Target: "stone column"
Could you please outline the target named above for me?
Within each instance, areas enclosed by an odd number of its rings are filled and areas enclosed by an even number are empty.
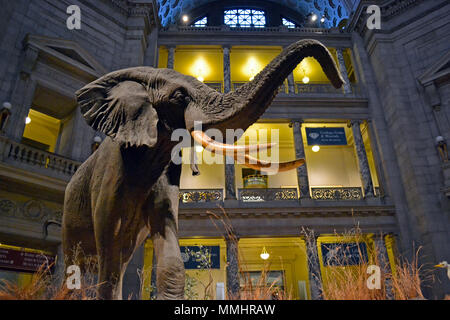
[[[236,200],[235,174],[235,169],[234,158],[227,156],[225,156],[225,200]],[[227,93],[231,91],[231,82],[230,59],[230,46],[224,46],[223,49],[224,87],[224,93]]]
[[[31,75],[33,71],[39,55],[39,49],[31,45],[27,44],[21,58],[20,72],[15,84],[10,101],[11,105],[12,105],[8,128],[6,130],[7,136],[17,141],[21,141],[25,127],[25,120],[28,114],[33,101],[35,89],[37,84],[35,80],[31,79]]]
[[[360,128],[360,125],[362,121],[358,120],[352,120],[350,123],[352,129],[354,141],[356,153],[358,161],[360,173],[363,185],[363,189],[365,198],[369,198],[374,197],[374,189],[371,175],[369,165],[365,148]]]
[[[168,46],[168,55],[167,68],[170,69],[174,69],[175,51],[175,46]]]
[[[386,299],[390,300],[394,299],[392,284],[392,280],[386,277],[386,274],[391,274],[391,271],[389,259],[383,235],[377,234],[374,238],[374,242],[376,249],[377,261],[382,273],[382,279],[385,279],[386,293]]]
[[[287,79],[288,83],[288,93],[291,94],[295,94],[295,85],[294,76],[292,72],[288,75]]]
[[[305,158],[305,153],[303,140],[302,136],[301,127],[304,120],[293,120],[290,125],[293,129],[294,141],[296,154],[296,158]],[[311,199],[309,187],[309,182],[307,168],[307,163],[297,168],[298,183],[300,194],[300,199]]]
[[[227,256],[226,278],[227,286],[227,290],[228,296],[232,296],[234,298],[238,298],[240,294],[240,282],[239,263],[238,246],[239,238],[234,234],[233,236],[227,235],[225,238],[227,250],[226,256]]]
[[[343,50],[342,48],[338,48],[336,49],[339,66],[340,71],[343,78],[346,83],[345,83],[343,87],[344,89],[344,94],[348,94],[352,93],[351,85],[348,77],[348,73],[347,69],[345,65],[345,62],[343,54]]]
[[[230,47],[228,46],[224,46],[223,49],[223,65],[224,71],[223,69],[224,75],[224,92],[227,93],[231,91],[231,75],[230,64],[231,66],[230,59]]]
[[[309,280],[311,300],[321,300],[323,299],[321,295],[322,291],[322,286],[321,282],[322,282],[320,265],[317,246],[317,242],[318,236],[314,235],[314,233],[307,235],[306,240],[305,238],[308,263]]]

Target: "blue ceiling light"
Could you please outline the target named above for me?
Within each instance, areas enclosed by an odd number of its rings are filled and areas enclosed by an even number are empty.
[[[323,27],[328,28],[337,27],[340,21],[344,19],[348,19],[348,14],[341,0],[268,0],[285,6],[286,6],[306,16],[311,13],[315,14],[320,18],[324,17],[326,18],[324,22],[319,24]],[[159,17],[163,26],[167,26],[171,24],[176,24],[180,23],[181,14],[188,13],[195,8],[214,1],[215,0],[157,0],[159,11]],[[241,3],[245,4],[245,0]]]

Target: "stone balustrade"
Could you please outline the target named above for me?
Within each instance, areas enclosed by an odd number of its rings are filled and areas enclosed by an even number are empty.
[[[317,200],[335,200],[333,201],[342,200],[353,200],[355,201],[363,199],[363,195],[361,187],[311,187],[311,198]]]
[[[238,189],[238,200],[245,202],[254,202],[271,201],[275,201],[298,200],[298,193],[296,188],[247,188],[243,189]]]
[[[57,173],[59,175],[61,174],[67,178],[70,178],[76,171],[81,164],[81,163],[58,155],[31,147],[11,140],[3,136],[0,136],[0,142],[1,160],[6,163],[21,167],[23,164],[32,170],[34,168],[40,171]]]
[[[223,201],[223,189],[180,189],[179,194],[179,199],[181,203],[205,203],[218,202]]]
[[[277,33],[282,32],[308,34],[314,33],[317,34],[322,34],[339,33],[338,29],[312,28],[288,28],[284,26],[276,27],[232,27],[225,25],[221,26],[207,26],[203,27],[185,26],[170,26],[162,29],[161,32],[191,32],[196,33],[219,32],[270,32]]]

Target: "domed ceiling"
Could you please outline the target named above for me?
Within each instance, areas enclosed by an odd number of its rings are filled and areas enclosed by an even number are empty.
[[[325,27],[330,28],[338,25],[342,19],[348,18],[348,13],[344,6],[340,0],[267,0],[291,8],[306,16],[311,13],[316,13],[319,17],[324,16],[327,18],[324,24]],[[193,9],[202,5],[215,1],[216,0],[157,0],[159,8],[159,16],[161,20],[161,24],[165,26],[178,23],[182,13],[191,11]],[[244,7],[246,1],[242,1]]]

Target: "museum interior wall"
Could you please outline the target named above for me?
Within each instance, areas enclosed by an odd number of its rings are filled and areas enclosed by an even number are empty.
[[[194,146],[201,174],[193,177],[190,165],[190,148],[184,148],[180,192],[180,244],[186,259],[187,274],[198,282],[191,294],[197,297],[205,296],[203,284],[214,278],[209,296],[216,300],[227,288],[227,240],[223,229],[212,222],[210,212],[227,212],[238,237],[242,264],[256,285],[264,268],[269,267],[269,279],[281,287],[290,288],[294,299],[315,299],[305,239],[301,234],[301,227],[313,228],[321,275],[326,279],[327,269],[335,267],[325,261],[331,244],[345,241],[351,247],[355,240],[343,239],[335,234],[351,231],[357,224],[363,231],[368,260],[373,246],[383,244],[392,269],[396,256],[412,257],[416,248],[423,246],[423,262],[427,267],[449,257],[450,233],[449,201],[450,193],[450,166],[436,141],[436,137],[450,138],[449,29],[450,5],[439,0],[431,7],[427,1],[399,1],[398,6],[383,1],[383,32],[367,30],[362,22],[364,5],[357,1],[329,1],[338,4],[335,8],[329,7],[323,21],[308,22],[313,9],[299,5],[287,7],[285,1],[249,1],[248,7],[268,13],[263,26],[261,16],[250,25],[233,26],[233,17],[226,18],[223,10],[237,9],[233,0],[226,9],[223,1],[179,1],[175,8],[157,2],[99,1],[76,0],[83,13],[83,28],[73,32],[66,28],[66,2],[49,0],[29,1],[7,1],[0,17],[0,75],[0,103],[10,102],[8,120],[0,135],[0,250],[22,251],[54,257],[61,255],[60,223],[65,186],[80,165],[92,154],[106,137],[86,124],[76,104],[75,92],[89,82],[113,70],[140,65],[169,68],[194,77],[220,92],[235,90],[250,80],[288,45],[302,38],[315,38],[327,46],[348,83],[341,89],[334,89],[315,60],[307,57],[286,79],[273,103],[259,121],[250,127],[236,144],[276,143],[279,148],[258,154],[259,159],[288,161],[304,156],[306,165],[297,170],[268,175],[244,168],[241,164],[209,163],[217,156],[198,146]],[[126,292],[147,299],[151,298],[153,254],[152,242],[148,239],[131,263],[126,276]],[[24,284],[30,281],[35,267],[5,267],[0,264],[0,277]],[[195,255],[200,245],[213,251],[214,259],[211,270],[199,270]],[[440,297],[450,289],[440,273],[437,282],[423,289],[429,297]],[[269,262],[260,258],[263,248],[270,254]],[[180,10],[191,17],[188,22],[181,21]],[[144,280],[137,277],[138,268],[147,272]]]

